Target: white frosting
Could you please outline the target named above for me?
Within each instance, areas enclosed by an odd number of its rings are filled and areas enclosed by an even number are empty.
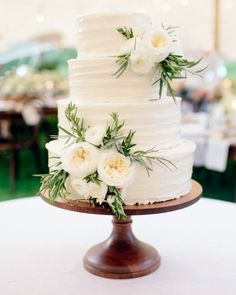
[[[62,166],[57,163],[61,160],[57,157],[61,157],[65,149],[66,143],[66,141],[61,139],[62,140],[55,140],[51,141],[45,145],[47,150],[48,150],[48,166],[50,171],[55,169],[56,166],[59,170],[61,167]]]
[[[149,177],[143,167],[135,163],[137,174],[136,172],[136,177],[132,183],[127,187],[127,196],[124,201],[128,206],[136,203],[143,204],[153,203],[159,201],[164,201],[170,199],[177,198],[189,192],[191,188],[191,179],[193,163],[193,154],[195,149],[195,145],[192,141],[182,140],[181,143],[169,149],[163,150],[161,151],[162,157],[167,159],[173,163],[176,167],[166,164],[170,167],[168,168],[157,162],[153,167],[153,171],[151,171]]]
[[[136,131],[134,139],[138,149],[148,149],[154,146],[158,148],[169,147],[177,144],[180,140],[180,105],[181,99],[177,97],[177,103],[174,103],[172,97],[167,97],[166,99],[146,102],[128,103],[111,103],[113,104],[101,103],[85,104],[78,101],[72,101],[77,107],[78,111],[77,112],[78,117],[84,118],[85,123],[89,126],[102,125],[106,124],[111,119],[110,114],[113,112],[118,112],[120,120],[124,120],[125,124],[123,128],[125,134],[128,134],[130,129]],[[65,116],[65,110],[70,100],[58,100],[58,125],[70,131],[70,126],[68,121]],[[58,131],[60,135],[66,134],[61,130]]]
[[[69,73],[70,95],[71,99],[77,99],[81,102],[128,102],[145,101],[159,97],[157,84],[152,86],[153,77],[154,73],[152,72],[144,75],[135,73],[128,69],[118,78],[113,75],[119,67],[115,62],[117,58],[111,58],[107,57],[101,58],[84,58],[74,59],[69,61]]]
[[[177,168],[173,168],[170,164],[168,168],[159,163],[156,163],[153,170],[149,176],[144,168],[138,164],[135,164],[136,174],[134,181],[128,186],[126,197],[124,201],[126,205],[130,205],[138,203],[141,204],[146,204],[180,197],[191,189],[191,183],[190,181],[192,172],[193,160],[193,153],[195,149],[195,144],[187,140],[183,140],[177,145],[171,148],[160,151],[161,156],[171,161]],[[49,158],[53,159],[56,156],[61,156],[64,150],[64,142],[61,140],[56,140],[49,142],[46,146],[49,153]]]
[[[118,112],[120,120],[126,121],[123,130],[126,135],[130,129],[136,131],[134,141],[137,145],[133,148],[144,150],[156,147],[162,156],[173,163],[177,168],[170,166],[171,170],[159,163],[153,165],[153,169],[148,177],[145,168],[135,163],[136,175],[134,182],[127,187],[127,196],[124,200],[125,204],[145,204],[177,198],[190,191],[191,187],[191,178],[195,146],[192,142],[180,139],[180,107],[181,99],[177,97],[177,102],[163,94],[162,100],[155,100],[158,96],[158,87],[151,84],[155,79],[152,72],[146,75],[136,74],[128,69],[118,78],[113,75],[118,69],[115,58],[126,39],[116,31],[118,27],[132,28],[140,37],[150,23],[150,17],[143,14],[109,14],[78,17],[78,58],[69,61],[70,99],[58,101],[58,125],[70,131],[70,125],[65,116],[65,109],[72,99],[78,109],[77,115],[84,119],[85,124],[89,126],[97,126],[106,124],[110,119],[109,113]],[[59,129],[59,140],[51,141],[46,145],[49,155],[49,167],[56,164],[59,157],[63,154],[66,140],[63,131]]]
[[[117,55],[125,39],[126,38],[119,33],[116,28],[123,27],[132,28],[136,36],[141,36],[146,28],[151,22],[149,15],[138,13],[117,13],[115,14],[101,14],[78,17],[77,22],[78,29],[77,30],[77,42],[78,56],[85,55],[96,55],[106,56]]]

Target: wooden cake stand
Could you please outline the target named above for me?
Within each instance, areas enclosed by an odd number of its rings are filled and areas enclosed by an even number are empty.
[[[168,212],[184,208],[193,204],[199,200],[202,194],[202,188],[200,184],[193,180],[191,192],[178,199],[147,205],[139,205],[125,206],[125,212],[127,215],[127,220],[119,220],[114,216],[112,221],[113,225],[113,230],[109,238],[105,241],[96,245],[90,249],[88,251],[84,258],[84,266],[87,271],[95,275],[107,278],[120,279],[135,278],[149,274],[155,271],[160,265],[161,258],[157,251],[151,246],[137,239],[134,235],[131,228],[132,221],[131,216],[134,215],[141,215],[154,214]],[[56,201],[52,203],[48,201],[48,198],[42,195],[42,199],[50,204],[63,209],[86,213],[106,215],[113,215],[111,211],[108,209],[100,207],[95,207],[88,203],[82,202],[69,202],[65,203]]]

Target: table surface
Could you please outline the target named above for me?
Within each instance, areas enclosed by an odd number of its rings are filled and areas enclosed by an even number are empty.
[[[197,203],[190,207],[177,211],[161,214],[133,217],[133,230],[138,238],[156,247],[161,255],[162,259],[161,267],[153,274],[135,279],[121,280],[114,280],[97,277],[84,270],[82,260],[85,253],[93,245],[107,238],[111,230],[111,217],[72,212],[53,207],[44,202],[38,197],[0,202],[0,295],[45,295],[49,294],[66,295],[85,295],[89,294],[104,295],[128,295],[146,294],[151,295],[196,295],[232,295],[236,294],[236,204],[206,199],[202,199]]]

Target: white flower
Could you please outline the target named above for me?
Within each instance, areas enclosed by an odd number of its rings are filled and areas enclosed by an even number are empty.
[[[183,48],[181,43],[179,39],[175,38],[175,41],[172,41],[171,50],[172,53],[182,56],[184,55],[183,52]]]
[[[86,180],[79,178],[71,176],[69,176],[66,181],[66,188],[69,193],[70,194],[66,197],[69,199],[74,200],[89,199],[89,197],[96,198],[99,203],[101,204],[105,199],[108,190],[108,186],[104,183],[102,182],[98,184],[91,182],[87,182]]]
[[[102,181],[108,185],[113,186],[122,187],[126,185],[132,181],[134,176],[134,171],[133,164],[132,166],[130,160],[123,155],[117,152],[111,152],[113,151],[105,153],[101,156],[101,158],[98,165],[98,171],[99,177]]]
[[[101,145],[103,141],[103,137],[105,136],[106,128],[106,126],[104,125],[95,125],[97,126],[90,127],[86,130],[85,135],[85,140],[88,142],[97,146]]]
[[[162,61],[167,58],[171,51],[171,47],[172,43],[171,39],[168,33],[163,29],[157,29],[153,28],[149,31],[145,32],[143,39],[144,43],[151,49],[152,49],[156,57],[156,62],[158,63]]]
[[[67,197],[69,199],[73,200],[88,199],[89,195],[89,188],[88,184],[85,180],[71,176],[69,176],[66,181],[66,188],[69,193]]]
[[[88,183],[89,191],[89,196],[97,199],[97,203],[98,201],[101,205],[101,203],[104,202],[108,189],[108,187],[105,183],[101,182],[98,184],[91,182]]]
[[[121,48],[119,53],[120,55],[132,53],[131,52],[134,50],[144,46],[143,42],[142,41],[139,37],[134,37],[132,38],[131,38],[125,41]]]
[[[130,56],[130,66],[132,70],[136,73],[141,74],[145,74],[149,73],[155,64],[155,58],[154,54],[150,50],[143,48],[141,48],[133,51]]]
[[[156,58],[152,51],[144,43],[139,37],[135,37],[126,41],[123,45],[120,50],[120,54],[130,54],[129,63],[130,68],[136,73],[141,74],[145,74],[149,72],[153,67],[155,63]]]
[[[99,157],[99,151],[97,148],[90,144],[85,142],[81,142],[73,144],[71,146],[67,148],[61,158],[62,166],[62,168],[66,171],[71,175],[81,178],[93,173],[97,170],[97,165]]]

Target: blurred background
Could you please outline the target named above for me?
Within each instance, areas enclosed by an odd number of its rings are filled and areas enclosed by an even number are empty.
[[[202,77],[194,76],[185,81],[178,82],[174,85],[177,92],[183,99],[182,108],[182,133],[184,137],[192,139],[197,145],[193,174],[193,178],[197,180],[203,185],[205,197],[227,200],[232,202],[236,202],[236,39],[234,31],[236,24],[236,0],[129,0],[106,0],[101,1],[89,0],[47,0],[0,0],[1,7],[0,12],[0,201],[10,199],[31,196],[37,194],[39,187],[39,179],[31,175],[35,173],[47,173],[47,155],[44,145],[49,139],[49,135],[57,134],[57,115],[56,100],[68,97],[67,60],[76,57],[76,16],[80,14],[86,14],[115,11],[126,11],[145,12],[151,15],[154,23],[163,23],[169,25],[176,25],[180,27],[179,33],[181,37],[186,57],[195,59],[204,56],[203,65],[208,65],[207,69],[202,73]]]

